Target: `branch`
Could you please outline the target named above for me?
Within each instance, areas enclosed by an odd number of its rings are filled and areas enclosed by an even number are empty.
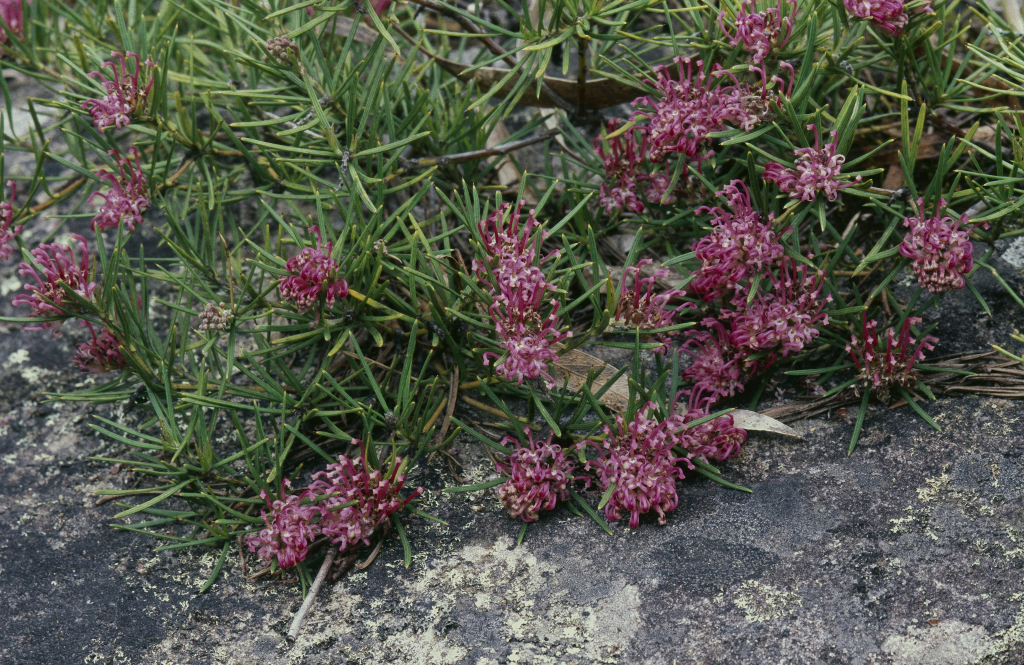
[[[509,153],[552,137],[560,133],[560,129],[553,129],[533,137],[499,145],[494,147],[442,156],[405,160],[401,160],[401,174],[417,169],[465,162],[497,155]]]

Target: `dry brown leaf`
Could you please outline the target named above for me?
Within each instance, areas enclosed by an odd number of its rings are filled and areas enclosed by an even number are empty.
[[[552,368],[552,374],[559,385],[568,377],[568,389],[574,391],[580,390],[585,384],[589,373],[595,368],[601,368],[601,372],[595,380],[591,389],[595,393],[606,385],[617,372],[615,368],[598,358],[578,349],[574,349],[558,357]],[[624,412],[628,405],[629,394],[627,377],[623,374],[611,385],[601,398],[604,405],[616,412]]]

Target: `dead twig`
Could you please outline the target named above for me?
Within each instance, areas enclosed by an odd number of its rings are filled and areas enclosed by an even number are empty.
[[[293,620],[288,633],[287,638],[289,642],[294,642],[297,638],[305,618],[311,609],[320,588],[327,576],[333,563],[337,550],[332,547],[328,551],[315,579],[307,594],[303,603]]]

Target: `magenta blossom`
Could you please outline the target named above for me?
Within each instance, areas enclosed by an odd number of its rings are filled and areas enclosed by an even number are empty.
[[[648,201],[664,205],[672,205],[676,203],[678,199],[671,187],[671,179],[666,173],[656,173],[638,176],[637,180],[646,182],[645,196]]]
[[[333,243],[329,241],[324,245],[318,226],[311,226],[309,230],[316,236],[317,247],[304,247],[298,255],[290,258],[286,263],[286,268],[291,274],[279,283],[279,292],[282,298],[293,302],[301,314],[307,312],[323,297],[327,307],[333,306],[337,298],[345,298],[348,294],[348,286],[346,280],[339,275],[339,267],[331,257]]]
[[[694,243],[693,250],[701,262],[691,286],[695,294],[708,302],[722,295],[725,290],[734,288],[743,280],[765,272],[784,251],[771,227],[775,215],[770,214],[767,223],[762,222],[762,214],[752,208],[749,193],[742,181],[734,180],[716,195],[726,197],[731,210],[715,207],[702,207],[695,210],[696,214],[712,214],[712,232]]]
[[[308,553],[309,544],[320,534],[320,526],[311,521],[321,512],[317,506],[301,504],[308,492],[304,492],[300,495],[286,495],[286,488],[291,486],[289,479],[283,479],[279,499],[272,501],[265,490],[261,490],[260,497],[266,501],[269,512],[261,510],[261,515],[265,523],[266,527],[257,534],[250,535],[247,541],[250,552],[258,552],[258,556],[268,562],[275,557],[281,569],[289,568],[303,561]]]
[[[32,308],[31,317],[68,317],[79,310],[79,305],[73,301],[60,284],[65,285],[85,300],[92,301],[97,282],[92,281],[87,243],[83,236],[74,234],[73,238],[78,241],[80,258],[76,263],[71,246],[59,244],[44,244],[30,251],[34,261],[42,272],[41,276],[35,266],[27,263],[20,263],[19,274],[33,276],[38,284],[25,284],[24,289],[32,293],[18,295],[11,301],[14,306],[27,305]],[[59,335],[60,321],[45,321],[36,326],[25,326],[25,330],[51,330],[54,335]]]
[[[614,318],[615,323],[637,328],[642,332],[671,326],[678,310],[666,310],[665,307],[672,298],[682,296],[684,292],[677,290],[667,290],[660,294],[654,294],[654,282],[670,275],[667,269],[656,269],[650,277],[642,277],[641,272],[644,266],[654,263],[651,259],[641,259],[636,266],[629,266],[624,270],[620,286],[620,295]],[[656,334],[656,338],[663,345],[653,351],[657,354],[665,352],[668,348],[669,337],[677,333],[673,332]],[[633,284],[631,289],[627,289],[627,282],[631,277]]]
[[[524,202],[520,202],[513,211],[509,203],[503,204],[486,219],[478,223],[483,246],[490,258],[485,262],[476,260],[472,261],[472,268],[480,280],[490,285],[489,291],[498,300],[507,301],[512,294],[523,289],[532,289],[526,299],[533,299],[533,289],[555,288],[546,282],[537,266],[537,238],[531,236],[534,229],[541,227],[534,215],[535,211],[530,210],[525,221],[521,224],[521,210]],[[557,250],[540,259],[540,264],[560,255]],[[546,232],[541,231],[539,242],[547,238]]]
[[[903,0],[843,0],[844,6],[851,15],[858,18],[868,20],[890,37],[895,37],[901,34],[909,21],[909,17],[905,12]],[[930,0],[926,0],[918,9],[919,12],[934,13],[930,5]]]
[[[732,416],[727,414],[696,425],[689,424],[709,415],[709,407],[706,400],[701,399],[698,392],[690,400],[690,406],[685,415],[673,415],[666,421],[675,431],[676,443],[688,451],[690,455],[706,462],[709,458],[718,461],[723,461],[739,454],[740,448],[747,438],[747,431],[735,426]]]
[[[513,212],[508,204],[503,204],[489,217],[478,224],[483,246],[489,257],[486,261],[473,261],[472,268],[480,280],[488,285],[495,302],[489,308],[504,355],[488,351],[483,354],[484,366],[496,359],[495,371],[498,376],[521,385],[524,379],[536,379],[542,376],[550,383],[554,381],[547,370],[549,364],[557,361],[558,356],[552,345],[572,335],[571,331],[561,334],[557,326],[559,302],[547,296],[556,286],[548,282],[538,266],[537,247],[546,235],[542,232],[540,238],[531,238],[532,230],[540,226],[531,209],[525,223],[520,226],[522,201]],[[556,250],[542,259],[540,263],[559,255]],[[548,305],[552,308],[546,316],[540,311]]]
[[[488,365],[492,359],[499,359],[495,366],[496,374],[506,380],[521,385],[524,379],[536,379],[543,376],[550,385],[555,381],[547,371],[548,366],[558,360],[558,356],[552,345],[572,336],[572,330],[561,334],[557,328],[559,302],[553,299],[549,301],[551,310],[547,317],[542,317],[538,310],[542,305],[543,290],[533,289],[534,296],[533,300],[525,298],[526,290],[509,294],[513,299],[506,305],[496,300],[489,309],[500,340],[499,345],[505,352],[502,357],[493,352],[484,352],[483,365]]]
[[[130,124],[131,116],[143,108],[153,83],[152,79],[141,89],[139,81],[143,64],[150,67],[156,66],[148,58],[145,63],[141,63],[138,55],[132,52],[125,53],[111,52],[111,56],[118,62],[106,61],[102,66],[109,67],[113,74],[113,80],[108,80],[98,71],[91,72],[88,76],[99,78],[107,94],[99,99],[89,99],[81,104],[81,108],[88,111],[94,117],[94,126],[101,130],[111,126],[120,129]],[[129,73],[127,66],[127,59],[134,59],[134,73]]]
[[[636,139],[637,130],[631,129],[622,134],[607,139],[608,151],[604,149],[601,137],[596,137],[593,144],[604,165],[605,171],[605,181],[601,184],[599,204],[610,214],[617,209],[640,213],[644,212],[645,206],[638,195],[638,178],[641,174],[640,169],[646,149],[646,139],[642,133],[640,143]],[[608,134],[616,132],[619,121],[613,118],[608,124]]]
[[[959,219],[940,215],[947,204],[944,199],[940,199],[935,215],[926,219],[924,215],[924,201],[920,198],[918,202],[919,217],[906,217],[903,225],[910,228],[899,247],[899,254],[912,260],[912,270],[917,276],[921,287],[934,294],[940,294],[952,289],[962,289],[966,285],[964,276],[973,270],[973,247],[969,239],[969,229],[964,228],[969,222],[966,214],[961,215]]]
[[[20,38],[23,34],[24,27],[23,18],[22,0],[0,0],[0,21],[14,34]],[[7,39],[7,31],[0,27],[0,44],[6,43]],[[25,0],[30,4],[31,0]]]
[[[14,211],[13,202],[16,196],[17,190],[17,185],[12,181],[7,181],[7,186],[11,187],[11,193],[10,200],[0,202],[0,261],[5,261],[13,255],[16,244],[15,239],[24,227],[20,225],[12,228],[14,216]]]
[[[661,162],[673,152],[699,162],[714,153],[705,151],[709,133],[722,130],[729,123],[750,132],[758,119],[748,111],[745,99],[753,93],[740,87],[733,77],[733,85],[722,85],[712,89],[712,79],[724,75],[732,77],[715,63],[710,78],[703,70],[704,62],[677,57],[674,62],[678,68],[678,81],[672,78],[670,68],[663,66],[656,68],[658,80],[652,83],[662,94],[661,98],[644,97],[635,99],[632,105],[643,105],[634,112],[632,118],[643,117],[648,119],[646,131],[647,158],[653,162]]]
[[[694,360],[682,373],[682,378],[692,383],[692,387],[683,391],[689,394],[704,394],[712,403],[722,397],[731,397],[737,392],[742,392],[752,369],[751,363],[747,361],[748,353],[734,346],[730,340],[730,334],[717,319],[708,318],[701,322],[708,329],[686,331],[687,340],[680,349]]]
[[[932,350],[938,338],[926,336],[918,342],[912,336],[910,328],[922,321],[917,317],[907,317],[898,336],[891,327],[887,329],[884,341],[877,334],[877,321],[867,319],[866,312],[863,317],[861,338],[853,336],[846,349],[859,373],[859,386],[863,389],[871,389],[884,402],[889,402],[891,387],[896,386],[908,388],[917,384],[917,372],[913,369],[915,364],[924,358],[924,349]]]
[[[577,445],[581,448],[588,446],[595,448],[599,458],[587,461],[585,468],[596,468],[600,487],[605,491],[615,485],[604,509],[607,519],[614,521],[629,513],[629,527],[636,528],[639,524],[640,515],[653,510],[658,516],[659,524],[665,525],[667,512],[674,510],[678,504],[676,481],[684,478],[684,470],[676,464],[681,462],[692,470],[694,465],[685,457],[673,457],[672,449],[676,442],[667,425],[645,415],[653,405],[649,402],[640,408],[632,421],[627,424],[621,415],[615,417],[615,429],[605,426],[605,440],[598,442],[586,440]]]
[[[120,350],[121,343],[110,330],[104,327],[98,336],[92,326],[88,321],[83,321],[84,325],[88,327],[92,336],[92,340],[81,344],[72,360],[79,367],[82,372],[93,373],[104,373],[125,368],[125,362]]]
[[[552,443],[553,432],[549,434],[547,442],[535,441],[527,427],[528,446],[522,446],[514,437],[506,437],[501,443],[514,449],[507,462],[498,465],[511,476],[497,491],[499,499],[512,517],[520,517],[525,523],[537,520],[540,510],[554,509],[558,500],[565,501],[569,500],[569,485],[573,480],[574,462],[566,457],[560,446]]]
[[[396,457],[389,474],[385,475],[378,469],[368,469],[365,453],[353,460],[343,455],[338,457],[338,461],[328,465],[326,470],[313,475],[314,482],[310,484],[306,494],[312,499],[319,498],[322,515],[320,522],[320,531],[343,551],[360,543],[369,545],[372,534],[391,515],[405,506],[423,491],[423,487],[417,488],[407,499],[399,495],[405,480],[404,474],[399,475],[402,459]]]
[[[769,274],[774,287],[770,293],[760,293],[750,302],[746,303],[746,293],[742,294],[742,307],[731,321],[730,343],[751,353],[781,348],[783,358],[791,352],[798,352],[820,335],[816,325],[828,325],[828,316],[824,309],[825,305],[833,300],[831,295],[820,296],[825,280],[823,271],[809,274],[807,265],[794,266],[794,260],[786,258],[781,261],[780,277]]]
[[[104,200],[91,224],[92,230],[102,230],[119,227],[123,220],[126,225],[129,233],[134,232],[136,225],[143,223],[143,214],[150,208],[150,201],[147,197],[147,182],[141,166],[140,156],[137,150],[133,145],[130,156],[121,156],[117,150],[111,150],[109,154],[114,157],[120,173],[116,175],[102,168],[98,173],[101,179],[109,184],[109,189],[103,192],[95,192],[88,198],[91,204],[96,197]]]
[[[734,46],[741,44],[750,55],[750,63],[763,64],[768,55],[774,50],[780,49],[789,41],[793,28],[791,16],[784,16],[784,4],[789,6],[790,14],[795,14],[796,6],[795,0],[779,0],[778,6],[767,9],[761,12],[756,11],[755,0],[743,0],[735,20],[735,34],[730,35],[724,24],[725,10],[721,11],[718,18],[719,27],[724,34],[729,37],[729,45]]]
[[[769,162],[765,167],[764,180],[777,183],[782,192],[790,192],[790,198],[806,201],[814,201],[818,190],[824,190],[829,201],[835,201],[840,189],[851,186],[861,181],[859,174],[853,181],[840,184],[841,166],[845,161],[845,156],[837,153],[838,136],[835,130],[831,131],[832,142],[820,147],[818,128],[810,123],[806,128],[814,131],[815,144],[814,148],[801,148],[794,150],[797,160],[795,169],[789,169],[776,162]]]

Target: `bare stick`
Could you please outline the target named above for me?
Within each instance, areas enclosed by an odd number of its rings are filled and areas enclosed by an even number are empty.
[[[306,616],[312,607],[320,587],[327,576],[333,562],[337,549],[330,547],[322,565],[302,605],[292,621],[287,637],[288,642],[293,642],[296,640]]]
[[[483,149],[434,157],[429,157],[414,159],[401,160],[403,173],[421,168],[458,163],[509,153],[555,136],[559,133],[560,129],[553,129],[532,137]]]

